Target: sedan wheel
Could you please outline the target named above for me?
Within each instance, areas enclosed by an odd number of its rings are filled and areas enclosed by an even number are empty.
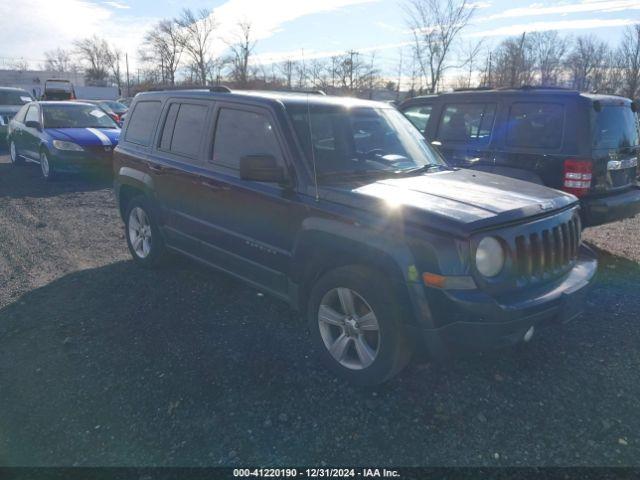
[[[53,171],[46,152],[42,151],[40,157],[40,164],[42,175],[45,180],[51,180],[53,177]]]
[[[15,164],[17,163],[18,157],[15,144],[14,141],[11,141],[10,144],[10,158],[12,163]]]
[[[150,222],[148,216],[142,208],[138,207],[134,207],[129,213],[128,230],[129,240],[133,251],[138,258],[143,259],[147,258],[151,252],[152,242],[152,231]]]
[[[318,312],[318,324],[321,336],[325,346],[332,357],[342,366],[352,370],[360,370],[369,367],[376,359],[380,345],[380,336],[378,320],[372,308],[362,296],[355,291],[348,288],[340,287],[328,291],[321,300]]]

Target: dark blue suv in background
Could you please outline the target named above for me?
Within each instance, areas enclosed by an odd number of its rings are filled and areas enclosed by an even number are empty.
[[[424,135],[426,139],[439,149],[450,165],[504,175],[541,184],[574,194],[581,199],[583,225],[593,226],[633,216],[640,211],[640,188],[637,181],[640,146],[636,113],[638,109],[636,103],[622,97],[586,94],[570,90],[543,88],[520,88],[522,89],[467,90],[426,97],[417,97],[404,102],[398,107]]]
[[[596,272],[596,259],[581,243],[579,204],[573,195],[512,178],[450,167],[400,112],[388,105],[355,99],[293,93],[210,91],[174,91],[137,94],[114,156],[114,184],[130,252],[138,265],[156,267],[168,251],[179,253],[238,278],[285,301],[305,316],[322,360],[336,373],[358,384],[382,383],[402,369],[415,349],[425,349],[438,359],[459,348],[490,348],[530,340],[538,326],[577,317]]]

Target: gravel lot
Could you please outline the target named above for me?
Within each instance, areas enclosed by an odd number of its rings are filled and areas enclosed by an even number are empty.
[[[590,301],[588,314],[574,323],[543,331],[527,347],[470,356],[445,365],[415,361],[399,378],[376,390],[355,389],[336,380],[319,366],[310,350],[306,331],[284,304],[222,275],[182,260],[160,271],[140,271],[128,258],[121,224],[108,186],[76,177],[46,185],[39,179],[37,166],[12,168],[5,155],[0,161],[0,465],[299,465],[303,464],[414,465],[640,465],[640,316],[640,220],[628,221],[590,231],[586,237],[601,250],[601,275]]]

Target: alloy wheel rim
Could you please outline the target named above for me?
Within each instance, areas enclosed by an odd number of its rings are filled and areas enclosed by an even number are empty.
[[[327,292],[321,300],[318,312],[318,323],[321,336],[324,344],[330,354],[340,365],[353,370],[361,370],[370,366],[376,360],[380,347],[380,330],[377,318],[373,310],[363,297],[353,290],[345,287],[338,287]]]
[[[152,240],[151,225],[148,217],[145,211],[139,207],[134,207],[129,214],[129,224],[128,229],[130,242],[133,250],[138,257],[142,259],[146,258],[149,254],[151,250]]]
[[[50,172],[50,168],[47,156],[44,152],[43,154],[42,152],[40,162],[42,172],[44,177],[48,179]]]

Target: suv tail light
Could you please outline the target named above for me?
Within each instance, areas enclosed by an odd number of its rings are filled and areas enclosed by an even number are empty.
[[[589,160],[566,159],[564,163],[563,190],[578,197],[584,196],[590,189],[592,177],[592,162]]]

